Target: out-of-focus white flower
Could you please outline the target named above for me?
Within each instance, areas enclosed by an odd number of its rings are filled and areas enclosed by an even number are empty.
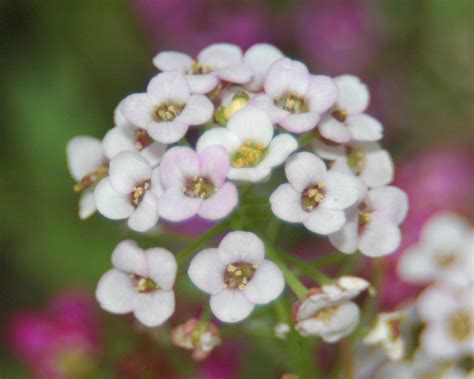
[[[242,50],[237,45],[225,43],[217,43],[209,46],[202,50],[197,56],[196,60],[186,54],[180,52],[170,51],[161,52],[154,57],[153,62],[156,67],[162,71],[177,71],[186,75],[186,78],[193,93],[204,94],[210,92],[218,85],[220,80],[231,83],[241,84],[250,82],[253,76],[252,68],[243,63]]]
[[[395,251],[401,242],[401,234],[399,226],[401,222],[405,219],[408,209],[408,197],[403,191],[396,187],[390,186],[372,188],[368,191],[363,203],[348,210],[347,215],[347,220],[343,227],[338,231],[329,235],[330,242],[340,251],[347,254],[355,253],[358,249],[363,254],[372,257],[377,257],[386,255]]]
[[[369,332],[363,340],[365,344],[381,346],[385,351],[391,360],[400,360],[405,355],[405,345],[401,335],[401,324],[403,317],[402,312],[389,312],[387,313],[382,313],[378,314],[373,328]]]
[[[435,215],[423,226],[419,242],[405,251],[399,260],[398,269],[399,274],[405,281],[416,283],[426,283],[434,280],[460,287],[472,285],[474,277],[474,233],[465,219],[454,213],[443,212]]]
[[[306,228],[313,232],[324,235],[335,232],[343,226],[346,220],[344,211],[355,203],[359,196],[359,189],[357,181],[353,176],[334,171],[328,171],[323,161],[315,155],[307,152],[302,152],[294,155],[285,163],[285,172],[289,183],[280,185],[271,195],[270,200],[273,213],[282,220],[295,223],[303,223]]]
[[[121,107],[121,111],[124,117],[133,124],[140,128],[145,129],[154,140],[166,144],[177,142],[185,135],[190,126],[205,124],[212,118],[214,107],[210,100],[205,95],[192,95],[190,88],[183,74],[175,71],[158,74],[152,79],[148,85],[146,93],[132,94],[125,98]]]
[[[265,111],[272,121],[280,125],[286,130],[296,133],[304,133],[314,128],[321,118],[321,114],[328,110],[334,104],[338,93],[336,84],[330,77],[321,75],[311,75],[303,63],[286,58],[281,58],[272,64],[267,72],[264,85],[265,94],[256,96],[251,99],[251,104]]]
[[[98,182],[108,174],[108,160],[103,151],[101,141],[95,138],[87,136],[77,136],[70,140],[66,147],[67,162],[71,175],[76,182],[74,189],[77,192],[81,192],[79,203],[79,217],[83,220],[88,218],[96,212],[96,204],[94,198],[93,189]]]
[[[244,86],[249,90],[255,92],[261,90],[269,67],[276,61],[284,56],[280,50],[271,44],[263,43],[258,43],[247,49],[243,57],[244,63],[253,71],[253,77],[251,81]]]
[[[115,220],[128,219],[128,226],[132,229],[139,232],[143,232],[148,230],[155,226],[158,220],[158,201],[163,191],[160,181],[159,166],[153,169],[146,159],[139,154],[126,151],[120,153],[114,158],[110,162],[109,176],[101,180],[95,189],[94,196],[98,211],[107,218]]]
[[[134,241],[126,240],[118,244],[112,255],[113,268],[105,273],[99,281],[96,291],[96,297],[103,309],[111,313],[122,314],[133,312],[138,321],[149,327],[154,327],[162,324],[173,314],[175,307],[175,300],[173,288],[177,270],[177,265],[173,254],[167,250],[162,248],[141,249]]]
[[[197,151],[201,152],[209,146],[223,146],[230,156],[231,164],[227,178],[240,181],[259,182],[270,176],[272,168],[282,164],[293,151],[297,149],[297,142],[290,134],[280,134],[274,137],[274,129],[270,120],[262,110],[248,106],[235,113],[224,128],[215,128],[205,132],[197,142]]]
[[[276,324],[274,328],[274,333],[277,339],[286,339],[291,330],[290,325],[284,322],[280,322]]]
[[[374,118],[364,113],[367,108],[369,101],[369,93],[367,87],[357,77],[350,75],[345,75],[334,78],[338,88],[338,97],[336,103],[320,123],[318,129],[322,136],[327,139],[339,143],[346,143],[352,140],[361,141],[376,141],[382,139],[383,130],[382,125]]]
[[[285,282],[281,270],[271,261],[264,259],[265,249],[261,240],[254,233],[237,231],[227,234],[220,243],[218,248],[212,248],[203,250],[194,257],[189,267],[188,274],[194,284],[201,290],[210,294],[210,307],[215,316],[222,321],[231,323],[240,321],[249,316],[256,304],[266,304],[277,298],[283,291]]]

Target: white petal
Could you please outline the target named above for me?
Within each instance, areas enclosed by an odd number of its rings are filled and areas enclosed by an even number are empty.
[[[416,307],[417,313],[422,321],[435,321],[437,320],[442,321],[448,317],[454,311],[459,308],[459,298],[453,295],[454,292],[439,286],[430,286],[420,294],[417,300]]]
[[[359,244],[359,250],[365,255],[372,257],[380,257],[394,252],[398,247],[401,241],[401,233],[399,227],[395,223],[380,216],[377,216],[376,213],[372,213],[371,220],[364,228],[364,229],[360,235]]]
[[[355,204],[359,197],[359,187],[357,179],[353,176],[339,172],[330,170],[327,174],[325,181],[325,193],[323,201],[325,207],[332,209],[345,209]]]
[[[289,93],[294,93],[301,96],[304,96],[310,85],[310,75],[306,67],[303,63],[287,58],[281,58],[274,62],[268,69],[264,84],[265,92],[272,98],[276,98]]]
[[[159,70],[164,71],[178,71],[184,74],[191,72],[193,60],[190,56],[181,52],[173,51],[164,51],[157,54],[153,59],[153,63]]]
[[[415,246],[404,251],[399,260],[397,268],[398,274],[403,280],[413,283],[426,283],[432,280],[436,273],[436,269],[434,260],[432,260],[429,254]]]
[[[172,187],[167,189],[166,189],[160,198],[159,205],[159,215],[169,221],[177,222],[186,220],[197,214],[198,211],[202,204],[203,200],[199,198],[192,198],[187,196],[183,193],[181,188]]]
[[[121,314],[129,313],[133,310],[135,298],[137,294],[128,275],[116,269],[111,269],[104,274],[100,279],[97,286],[95,296],[101,307],[105,310],[112,313]]]
[[[303,133],[313,129],[320,120],[320,113],[315,111],[303,113],[295,114],[291,114],[279,123],[285,129],[291,132],[296,133]]]
[[[94,199],[98,210],[101,214],[110,219],[116,220],[128,218],[133,213],[134,209],[132,205],[128,194],[123,194],[118,192],[113,188],[109,178],[105,178],[97,185],[94,191]]]
[[[333,117],[327,114],[322,120],[319,125],[318,129],[321,135],[325,138],[332,141],[339,143],[346,143],[350,141],[352,137],[351,133],[346,125],[340,122]]]
[[[290,154],[298,148],[298,144],[295,138],[289,134],[280,134],[272,139],[267,151],[267,154],[257,167],[262,169],[275,167],[283,163],[287,159]]]
[[[205,292],[211,294],[218,294],[224,287],[224,274],[227,266],[220,260],[218,253],[218,249],[211,248],[209,249],[205,249],[198,253],[192,260],[188,269],[188,274],[193,283],[200,289]]]
[[[244,294],[249,301],[255,304],[266,304],[277,298],[283,291],[285,285],[285,281],[282,273],[279,267],[272,262],[265,259],[263,262],[259,264],[254,275],[243,291]]]
[[[424,329],[420,338],[421,342],[421,346],[424,352],[431,357],[438,360],[453,360],[459,357],[463,353],[461,353],[459,344],[450,337],[448,331],[441,325],[437,323],[431,325]]]
[[[347,216],[346,222],[342,228],[338,231],[329,235],[329,240],[334,247],[340,251],[347,254],[351,254],[357,251],[358,245],[358,212],[354,212],[354,214],[350,216]]]
[[[302,192],[308,187],[319,183],[325,180],[327,173],[326,167],[323,161],[315,155],[308,152],[301,152],[295,154],[286,161],[285,168],[285,173],[290,183],[295,190]]]
[[[229,155],[223,146],[210,146],[199,153],[198,156],[200,176],[207,178],[218,188],[224,184],[230,165],[230,160]]]
[[[238,136],[234,133],[222,127],[217,127],[206,132],[201,136],[197,142],[196,148],[198,152],[201,152],[208,147],[213,146],[221,146],[225,148],[231,155],[241,146],[242,142]]]
[[[167,145],[157,142],[155,142],[141,150],[140,155],[145,158],[152,167],[156,167],[160,162],[163,156],[167,149]]]
[[[177,264],[174,255],[169,251],[163,248],[152,248],[146,250],[144,254],[148,265],[148,277],[154,280],[160,288],[166,291],[172,290],[176,278],[177,268]]]
[[[337,102],[337,106],[351,114],[357,114],[363,112],[367,108],[369,101],[369,92],[366,85],[361,82],[357,77],[350,75],[343,75],[335,78],[339,91],[339,94]]]
[[[324,292],[318,292],[320,293],[313,294],[307,297],[301,304],[297,311],[296,315],[296,319],[299,321],[303,320],[312,316],[320,310],[335,305],[335,304]]]
[[[126,97],[122,102],[121,111],[123,115],[128,121],[137,126],[141,128],[146,129],[149,124],[153,121],[154,106],[159,104],[154,104],[146,93],[141,93],[137,94],[133,94]]]
[[[107,160],[103,153],[101,141],[93,137],[83,136],[78,136],[69,141],[66,147],[66,152],[69,170],[72,176],[76,181],[80,181],[83,177],[92,173],[105,164]]]
[[[154,99],[155,106],[167,102],[182,104],[186,103],[190,95],[190,87],[184,75],[176,71],[170,71],[161,73],[152,78],[147,87],[147,95]]]
[[[137,152],[138,150],[136,146],[135,135],[135,131],[133,128],[125,127],[114,127],[107,132],[102,142],[103,147],[105,155],[110,159],[114,158],[119,152],[126,151]]]
[[[287,117],[292,113],[280,108],[275,105],[273,99],[267,95],[263,94],[253,97],[250,99],[248,104],[264,111],[273,123],[279,123],[283,121]]]
[[[330,145],[325,143],[320,139],[315,139],[312,144],[315,153],[323,159],[328,160],[338,160],[345,159],[346,156],[345,147],[346,146],[338,144]]]
[[[119,103],[114,110],[114,118],[113,116],[114,121],[114,125],[117,127],[131,128],[133,129],[137,127],[129,121],[124,117],[124,116],[122,112],[123,102],[124,104],[124,99],[122,99]]]
[[[129,228],[135,231],[140,232],[144,232],[150,230],[154,226],[155,226],[158,220],[158,200],[155,196],[151,191],[147,191],[144,196],[141,202],[129,218],[128,223]]]
[[[315,111],[319,113],[326,112],[335,102],[338,96],[338,88],[334,80],[327,76],[319,75],[311,77],[311,83],[309,88],[306,94],[306,98],[308,102],[309,108],[311,111]]]
[[[252,232],[235,231],[227,234],[222,240],[219,245],[219,256],[222,262],[226,264],[240,262],[244,262],[254,264],[259,264],[263,261],[265,254],[265,250],[263,242]]]
[[[210,220],[217,220],[226,217],[237,206],[238,202],[238,195],[237,190],[234,184],[227,181],[219,190],[208,199],[204,200],[198,212],[198,215],[203,218]]]
[[[199,63],[203,66],[209,66],[212,70],[216,70],[235,64],[241,63],[242,57],[242,53],[241,49],[237,45],[226,43],[216,43],[209,46],[204,49],[199,53],[197,58]]]
[[[96,211],[97,210],[94,197],[94,191],[90,189],[85,189],[80,196],[79,203],[79,219],[84,220],[92,216]]]
[[[378,150],[369,152],[364,152],[365,160],[365,164],[360,175],[360,176],[368,186],[373,187],[381,186],[389,184],[393,180],[394,170],[393,162],[388,151],[379,148]]]
[[[392,379],[396,378],[411,379],[417,379],[417,375],[413,364],[406,362],[395,362],[387,361],[377,367],[374,375],[374,379]]]
[[[160,197],[163,192],[163,188],[161,183],[160,174],[160,167],[155,167],[152,172],[151,183],[151,187],[150,185],[149,191],[154,194],[157,199],[161,198]]]
[[[427,221],[421,233],[421,239],[426,247],[433,251],[440,250],[449,250],[456,249],[462,245],[469,232],[469,226],[465,220],[455,213],[446,212],[437,214]]]
[[[370,209],[376,210],[380,213],[385,215],[396,224],[400,224],[405,219],[408,209],[408,197],[406,193],[397,187],[391,186],[384,186],[371,189],[368,193],[365,201]]]
[[[162,160],[160,167],[160,173],[161,183],[164,188],[176,187],[182,190],[189,179],[200,176],[199,158],[197,154],[193,149],[186,147],[176,146],[167,151]]]
[[[349,116],[346,121],[346,124],[354,140],[363,141],[377,141],[381,139],[383,135],[383,128],[379,121],[372,117],[365,114],[358,114],[360,115]]]
[[[265,146],[268,146],[272,139],[274,130],[272,123],[266,114],[262,111],[254,107],[245,107],[234,114],[227,124],[227,129],[239,136],[241,141],[249,141],[261,144]]]
[[[219,82],[219,80],[215,75],[211,74],[198,74],[196,75],[187,75],[186,78],[189,84],[192,93],[197,94],[205,94],[211,91],[216,87]]]
[[[110,161],[109,176],[112,185],[119,193],[128,194],[132,192],[134,187],[143,183],[151,178],[152,169],[150,165],[143,157],[136,153],[126,151],[120,153]]]
[[[175,309],[175,299],[173,291],[165,291],[159,290],[148,293],[142,293],[138,294],[135,302],[134,313],[136,319],[146,326],[149,327],[155,327],[161,325],[171,317]]]
[[[188,130],[189,126],[183,123],[175,121],[168,122],[153,122],[148,125],[148,131],[150,136],[155,140],[160,142],[164,144],[171,144],[177,142],[182,138],[183,138]]]
[[[336,312],[332,316],[330,322],[324,329],[321,334],[321,336],[325,342],[333,343],[338,341],[344,337],[348,335],[354,331],[359,321],[360,317],[360,311],[357,305],[351,302],[347,302],[339,306]]]
[[[238,181],[247,182],[257,183],[266,180],[270,176],[271,172],[271,168],[261,168],[258,166],[254,168],[236,168],[230,167],[228,174],[228,178],[232,180]]]
[[[136,242],[131,240],[126,240],[119,243],[114,250],[112,254],[112,263],[114,267],[126,273],[133,273],[142,276],[148,276],[148,271],[147,262],[142,248],[140,248]]]
[[[310,214],[307,220],[302,223],[311,231],[318,234],[325,235],[333,233],[339,230],[344,225],[345,221],[345,216],[343,211],[339,210],[334,210],[325,208],[318,206]]]
[[[215,71],[215,75],[220,79],[225,82],[241,84],[248,83],[252,79],[253,75],[251,68],[243,64],[233,64],[235,65],[228,66],[219,70]]]
[[[301,193],[297,191],[289,184],[282,184],[273,192],[270,198],[271,208],[274,214],[281,219],[290,222],[297,222],[301,223],[309,217],[309,214],[303,210],[302,205]]]
[[[254,304],[248,301],[242,292],[243,291],[238,290],[224,289],[219,293],[211,296],[210,301],[210,306],[213,313],[218,319],[224,322],[232,323],[241,321],[248,317],[254,308]]]
[[[244,63],[252,69],[254,76],[251,82],[246,85],[247,88],[252,91],[256,91],[261,90],[266,73],[271,64],[283,57],[283,53],[279,49],[272,45],[264,43],[260,43],[252,45],[245,53],[243,59]]]
[[[176,122],[179,122],[188,125],[197,125],[204,124],[212,118],[214,110],[213,104],[211,102],[206,96],[202,95],[191,95],[188,99],[184,108],[181,114],[176,118]]]

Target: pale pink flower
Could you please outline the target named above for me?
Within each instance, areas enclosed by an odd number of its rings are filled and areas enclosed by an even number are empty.
[[[251,81],[244,86],[249,90],[255,92],[261,90],[269,67],[276,61],[284,56],[280,50],[271,44],[263,43],[259,43],[253,45],[247,49],[243,57],[244,63],[253,71],[253,77]]]

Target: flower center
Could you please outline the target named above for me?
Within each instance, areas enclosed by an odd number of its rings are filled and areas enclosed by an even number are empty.
[[[132,193],[132,197],[131,201],[134,206],[137,207],[141,202],[146,192],[150,187],[151,186],[150,181],[145,181],[143,184],[133,187]]]
[[[243,290],[252,278],[258,266],[253,264],[247,263],[241,262],[243,263],[236,263],[227,265],[227,268],[224,277],[224,287],[232,289],[238,288],[239,290]]]
[[[136,148],[140,151],[142,150],[153,143],[153,139],[151,138],[146,130],[142,129],[137,129],[135,132],[135,144]]]
[[[193,59],[192,66],[192,74],[205,74],[209,73],[213,71],[213,69],[211,66],[207,65],[202,65],[198,62],[194,60]]]
[[[355,149],[349,149],[347,157],[347,161],[349,166],[354,173],[354,174],[359,175],[360,175],[364,167],[366,162],[366,158],[362,151]]]
[[[301,197],[301,201],[302,207],[305,211],[310,212],[322,202],[324,198],[324,184],[317,184],[306,188],[303,192]]]
[[[209,180],[205,178],[201,177],[195,177],[187,181],[187,182],[183,189],[183,193],[189,197],[196,198],[207,199],[213,195],[216,191],[216,188],[213,183]]]
[[[448,268],[452,266],[456,263],[457,259],[457,257],[455,253],[450,251],[443,251],[438,253],[437,253],[434,258],[435,261],[437,266],[441,268]]]
[[[371,212],[365,211],[361,211],[359,214],[358,220],[359,226],[363,226],[367,224],[371,221],[372,217]]]
[[[320,321],[325,322],[323,323],[328,324],[331,320],[333,316],[337,311],[338,310],[338,306],[336,304],[336,306],[324,308],[316,312],[313,316],[313,318],[315,318]]]
[[[306,103],[304,98],[294,93],[289,93],[277,98],[276,97],[274,101],[276,106],[277,106],[294,114],[302,113],[308,111],[308,107]]]
[[[101,166],[95,171],[83,177],[80,182],[76,183],[73,187],[73,188],[75,192],[79,192],[85,189],[89,188],[93,186],[99,181],[108,175],[108,167],[106,166]]]
[[[232,159],[232,163],[233,167],[237,168],[254,167],[258,165],[264,158],[266,154],[266,149],[263,144],[250,141],[245,141],[239,148],[234,155]]]
[[[348,115],[346,110],[336,108],[332,110],[331,114],[334,118],[340,122],[345,122],[347,118]]]
[[[448,322],[449,329],[451,336],[458,341],[463,341],[470,336],[472,332],[472,328],[469,311],[462,310],[457,312],[456,312],[449,317]]]
[[[155,281],[152,279],[147,277],[143,277],[139,275],[134,274],[130,274],[130,278],[132,279],[134,287],[135,287],[138,292],[143,293],[151,292],[158,289],[159,288]]]
[[[154,114],[156,121],[161,122],[171,121],[175,119],[182,111],[184,107],[184,105],[176,103],[163,103],[160,105],[154,108]]]

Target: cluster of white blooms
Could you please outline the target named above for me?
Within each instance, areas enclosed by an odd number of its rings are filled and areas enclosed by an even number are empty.
[[[75,190],[82,192],[78,211],[81,219],[91,216],[95,211],[112,220],[127,220],[128,227],[137,232],[150,232],[159,222],[181,222],[196,216],[213,221],[226,219],[239,205],[239,187],[268,182],[275,168],[283,165],[287,180],[274,186],[266,196],[269,208],[277,218],[292,223],[300,223],[311,232],[327,237],[337,249],[347,254],[358,252],[371,257],[383,256],[396,250],[401,240],[399,226],[407,214],[408,202],[403,190],[390,186],[395,170],[389,153],[379,145],[384,130],[378,121],[365,113],[369,103],[369,90],[357,77],[350,75],[335,77],[313,75],[303,63],[284,56],[280,50],[268,44],[256,44],[244,52],[236,45],[220,43],[205,48],[194,58],[179,52],[161,52],[152,61],[160,71],[149,83],[144,93],[131,94],[120,102],[115,111],[114,126],[101,141],[90,137],[74,137],[66,147],[70,171],[76,181]],[[235,231],[226,235],[217,248],[205,248],[193,258],[187,273],[197,287],[210,295],[210,309],[223,322],[236,322],[247,318],[256,305],[269,303],[282,293],[286,280],[278,265],[264,258],[266,248],[261,238],[250,232]],[[178,267],[173,254],[161,248],[142,250],[131,241],[120,243],[112,256],[113,268],[102,277],[97,288],[97,298],[104,309],[114,313],[132,313],[146,326],[161,325],[174,311],[173,285]],[[368,287],[368,282],[346,277],[309,294],[299,307],[295,319],[298,331],[305,335],[318,335],[328,342],[336,341],[353,331],[359,320],[359,308],[349,300]]]

